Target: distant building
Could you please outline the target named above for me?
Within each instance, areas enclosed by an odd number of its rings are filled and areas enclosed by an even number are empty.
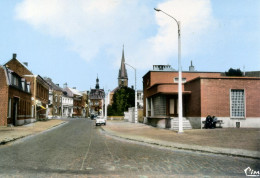
[[[99,80],[97,76],[95,89],[91,89],[89,95],[90,104],[89,102],[90,112],[90,114],[94,114],[98,115],[102,114],[103,102],[103,98],[104,100],[105,94],[104,89],[100,89],[99,84]]]
[[[54,84],[51,78],[49,78],[45,77],[44,79],[49,85],[49,94],[48,111],[48,118],[60,118],[62,115],[62,97],[63,95],[62,88],[59,87],[59,84]]]
[[[90,116],[89,109],[90,111],[89,104],[89,91],[81,91],[82,97],[82,104],[83,108],[82,113],[82,117],[86,118],[84,117],[88,117]]]
[[[137,105],[138,109],[142,109],[143,107],[143,91],[141,90],[137,90]]]
[[[73,99],[73,110],[72,117],[82,117],[83,113],[83,109],[84,107],[82,103],[83,103],[83,96],[81,92],[76,89],[76,87],[71,88],[67,87],[62,89],[66,92],[67,92],[67,96],[72,97]]]
[[[121,63],[118,76],[118,87],[124,86],[128,87],[128,78],[127,71],[125,65],[124,49],[124,47],[122,53]]]
[[[73,95],[69,95],[66,90],[67,86],[67,82],[66,84],[65,82],[64,87],[65,90],[63,90],[62,101],[62,117],[65,118],[72,117],[73,115]]]
[[[128,76],[125,64],[124,48],[123,46],[121,61],[121,63],[118,75],[118,86],[110,92],[110,96],[109,97],[110,99],[109,104],[112,105],[113,103],[113,97],[115,92],[119,89],[124,86],[128,87]]]

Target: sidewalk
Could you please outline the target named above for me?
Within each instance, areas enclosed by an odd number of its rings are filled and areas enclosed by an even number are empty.
[[[31,135],[41,132],[42,132],[49,129],[64,123],[66,122],[59,120],[48,120],[46,121],[40,121],[21,126],[11,127],[0,127],[0,145],[5,144],[12,141]]]
[[[121,121],[107,121],[107,126],[102,127],[107,134],[125,139],[137,141],[151,144],[180,149],[213,153],[220,154],[254,158],[260,159],[260,129],[231,128],[225,129],[204,129],[184,130],[184,133],[179,134],[175,131],[157,128],[149,126],[144,124],[138,123],[137,124]]]

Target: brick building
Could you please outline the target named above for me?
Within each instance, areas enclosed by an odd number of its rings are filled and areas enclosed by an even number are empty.
[[[223,127],[260,127],[260,77],[223,77],[220,72],[197,72],[193,70],[182,73],[183,108],[183,113],[184,121],[183,125],[192,128],[202,128],[202,123],[205,119],[207,115],[214,115],[219,119],[224,121]],[[145,117],[145,122],[152,125],[164,128],[178,128],[178,71],[171,71],[162,69],[150,71],[143,76],[144,102],[144,108],[143,113]]]
[[[27,82],[25,78],[23,78],[16,73],[5,66],[0,66],[0,126],[7,126],[8,124],[17,125],[22,125],[26,123],[29,123],[33,121],[33,119],[31,119],[31,97],[30,82]]]
[[[47,117],[46,112],[48,101],[49,86],[47,82],[39,75],[35,75],[30,71],[29,71],[27,67],[28,63],[22,63],[18,60],[16,59],[17,55],[13,53],[13,58],[6,63],[5,66],[7,66],[10,70],[15,71],[16,74],[24,78],[29,82],[30,82],[31,90],[32,98],[31,96],[32,104],[31,109],[32,119],[44,119]]]
[[[47,115],[48,113],[48,118],[60,118],[62,115],[62,101],[63,93],[62,88],[60,88],[58,84],[54,84],[51,78],[49,78],[45,77],[44,79],[49,85],[49,99],[48,108]]]
[[[86,114],[84,114],[84,109],[85,105],[83,103],[83,97],[82,93],[77,90],[76,87],[70,88],[66,86],[68,85],[64,86],[63,90],[66,92],[67,96],[72,97],[73,99],[73,110],[72,117],[81,117]]]

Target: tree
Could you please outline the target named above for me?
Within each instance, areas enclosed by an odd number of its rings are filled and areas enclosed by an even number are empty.
[[[110,107],[109,110],[111,110],[107,113],[117,115],[119,116],[123,116],[124,115],[124,111],[127,111],[129,107],[134,107],[135,103],[135,91],[133,89],[126,87],[121,87],[121,88],[117,90],[114,94],[113,99],[112,110]]]
[[[240,69],[236,69],[230,68],[228,72],[225,72],[226,76],[243,76],[242,71]]]

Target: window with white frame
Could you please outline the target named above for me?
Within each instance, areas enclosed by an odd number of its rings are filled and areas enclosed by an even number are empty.
[[[231,89],[230,99],[231,113],[231,117],[236,118],[244,118],[245,116],[245,101],[244,90],[242,89]]]

